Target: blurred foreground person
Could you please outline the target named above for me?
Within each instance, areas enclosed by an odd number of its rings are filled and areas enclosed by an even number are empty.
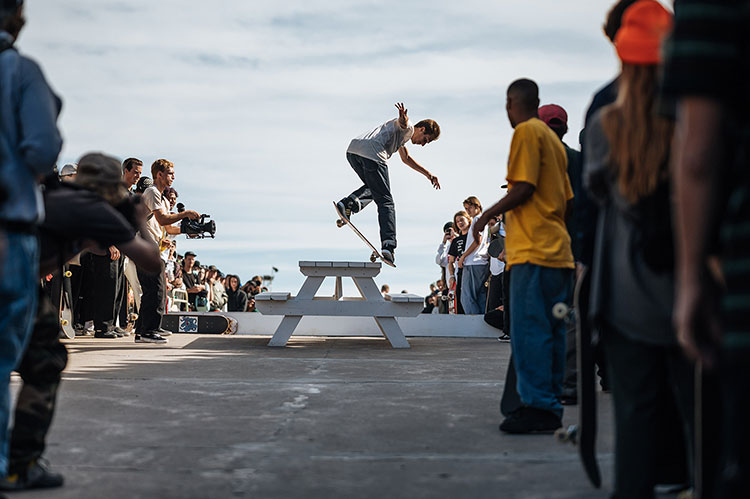
[[[152,272],[160,270],[158,250],[134,234],[145,221],[146,212],[140,204],[140,198],[129,196],[122,182],[119,160],[95,152],[79,159],[78,173],[74,183],[60,183],[55,179],[47,179],[44,198],[47,217],[39,227],[40,253],[40,271],[42,275],[60,271],[61,264],[85,249],[104,255],[110,246],[115,245],[139,266]],[[22,386],[19,392],[11,438],[8,474],[0,482],[0,490],[18,490],[62,486],[63,476],[49,470],[41,458],[45,449],[45,440],[52,421],[61,374],[67,362],[67,349],[60,341],[59,308],[61,288],[52,293],[39,291],[38,312],[29,344],[17,369],[22,379]]]
[[[37,304],[37,293],[39,248],[35,230],[44,213],[38,182],[38,178],[53,171],[62,143],[56,123],[61,107],[61,101],[50,89],[38,65],[18,52],[14,44],[25,22],[22,0],[0,0],[0,110],[0,478],[6,475],[8,461],[8,428],[11,405],[9,393],[10,374],[18,364],[29,340]]]
[[[616,423],[615,498],[651,498],[658,483],[683,483],[689,480],[687,455],[692,455],[693,369],[678,347],[672,323],[674,285],[669,173],[668,169],[673,123],[657,114],[658,77],[662,42],[671,28],[672,15],[656,0],[639,0],[624,11],[622,24],[615,38],[615,46],[622,65],[616,101],[597,112],[589,122],[585,138],[585,181],[590,194],[600,206],[591,285],[590,316],[600,333],[608,362]],[[668,431],[674,428],[682,429],[678,435]]]
[[[677,98],[674,163],[677,292],[674,316],[678,339],[689,356],[698,359],[712,375],[718,376],[720,401],[715,405],[720,408],[723,420],[715,424],[720,427],[720,458],[714,463],[710,457],[704,457],[703,468],[717,466],[717,486],[703,482],[703,497],[735,498],[750,497],[750,395],[750,265],[750,128],[747,121],[750,106],[748,82],[750,55],[746,31],[750,23],[750,2],[746,0],[681,0],[675,4],[675,27],[671,42],[667,47],[664,88],[666,96]],[[705,396],[709,390],[703,389],[703,413],[712,409]],[[711,255],[720,256],[720,266],[709,265]]]

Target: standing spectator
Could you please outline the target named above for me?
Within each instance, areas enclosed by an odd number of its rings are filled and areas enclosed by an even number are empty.
[[[750,490],[750,433],[747,428],[750,417],[750,321],[750,274],[747,263],[750,250],[750,233],[747,229],[750,218],[750,141],[748,80],[750,59],[746,28],[750,23],[750,5],[748,1],[682,0],[675,4],[675,24],[671,42],[667,45],[664,84],[664,95],[677,101],[677,116],[673,170],[674,176],[677,292],[674,313],[678,340],[689,357],[700,360],[706,370],[718,378],[721,421],[713,423],[721,428],[720,461],[703,455],[703,468],[718,471],[718,485],[713,490],[704,478],[704,497],[732,498],[747,497]],[[709,270],[713,255],[719,255],[724,289],[720,293],[716,273]],[[712,391],[704,389],[703,412],[712,412],[711,403],[704,398]]]
[[[512,433],[553,431],[561,426],[562,407],[560,401],[565,361],[565,323],[552,317],[552,306],[558,302],[569,302],[572,294],[574,263],[564,219],[574,196],[566,171],[567,163],[564,149],[558,137],[536,116],[539,105],[538,86],[530,79],[518,79],[508,87],[506,109],[511,126],[515,129],[510,148],[507,179],[509,186],[508,194],[483,214],[473,226],[474,235],[477,239],[490,218],[506,213],[506,261],[511,270],[510,292],[512,351],[522,406],[507,417],[500,426],[501,431]]]
[[[461,286],[461,303],[466,314],[484,314],[486,310],[487,294],[486,282],[489,276],[489,265],[487,251],[488,242],[487,231],[482,231],[475,239],[471,226],[466,233],[466,248],[457,262],[458,267],[464,269]],[[480,217],[482,210],[482,205],[476,197],[470,196],[463,203],[465,209],[471,218],[472,227]]]
[[[443,232],[444,234],[441,242],[437,249],[437,252],[435,260],[436,264],[441,267],[441,279],[446,282],[447,276],[447,271],[449,259],[448,251],[452,240],[457,236],[453,226],[453,222],[447,222],[443,227]]]
[[[383,284],[381,287],[381,294],[384,296],[390,292],[390,288],[388,284]]]
[[[123,163],[123,182],[128,190],[131,191],[141,178],[143,162],[136,158],[130,158],[126,159]]]
[[[239,288],[240,280],[238,276],[234,275],[227,275],[227,312],[242,312],[246,311],[248,298],[246,293]]]
[[[580,199],[582,190],[582,168],[581,153],[566,144],[563,139],[568,130],[567,119],[567,112],[560,105],[550,104],[539,108],[539,118],[547,124],[563,142],[566,153],[568,164],[567,170],[573,191],[576,200]],[[570,323],[567,328],[566,351],[566,370],[564,381],[562,400],[563,404],[570,405],[577,403],[577,365],[576,330],[575,323]],[[567,226],[568,232],[571,238],[571,247],[577,270],[582,267],[580,249],[582,237],[581,228],[581,223],[578,219],[577,200],[573,207],[572,213],[568,215]]]
[[[210,289],[209,295],[210,293],[209,311],[224,311],[227,304],[227,293],[219,278],[219,270],[213,265],[209,265],[206,277],[206,287]]]
[[[454,228],[458,235],[452,241],[448,251],[449,257],[448,269],[450,274],[449,281],[449,289],[454,290],[456,314],[464,314],[464,310],[461,302],[462,290],[461,291],[462,284],[463,268],[457,265],[457,262],[462,256],[466,247],[467,234],[471,221],[469,214],[465,211],[459,211],[454,216]]]
[[[170,214],[168,204],[162,195],[163,191],[173,183],[175,175],[173,162],[163,159],[157,159],[152,165],[151,169],[154,185],[145,190],[143,200],[150,213],[146,226],[147,230],[143,237],[159,248],[165,239],[166,231],[165,227],[185,218],[198,219],[200,214],[191,210],[187,210],[181,213]],[[135,336],[135,342],[165,343],[166,339],[161,336],[170,333],[161,328],[161,321],[164,310],[166,297],[165,268],[162,260],[160,271],[156,274],[152,274],[138,270],[138,279],[143,291],[139,316],[136,326],[137,332]]]
[[[10,375],[21,359],[30,337],[37,306],[37,295],[39,246],[34,228],[44,214],[37,178],[52,172],[62,145],[62,139],[56,125],[62,102],[51,90],[37,64],[17,51],[14,45],[25,22],[22,0],[0,0],[0,109],[0,237],[3,241],[0,253],[0,358],[0,477],[6,476],[8,463],[8,428],[11,405],[9,389]]]
[[[692,439],[683,437],[692,432],[693,375],[690,365],[679,350],[672,324],[672,312],[674,288],[672,231],[670,215],[669,176],[670,145],[673,135],[673,123],[657,114],[657,91],[661,43],[671,27],[671,14],[656,0],[639,0],[625,10],[615,44],[622,66],[617,100],[592,117],[586,132],[585,179],[590,195],[599,201],[599,227],[592,271],[591,316],[599,327],[609,366],[616,421],[615,480],[616,495],[626,497],[652,496],[655,485],[673,476],[682,481],[687,479],[685,449],[691,449]],[[686,428],[683,434],[670,433],[669,428]]]
[[[183,257],[182,276],[185,287],[188,294],[188,300],[191,310],[196,310],[197,305],[196,302],[198,297],[200,297],[204,300],[207,300],[208,292],[204,284],[200,282],[198,269],[195,266],[196,260],[196,254],[188,250]]]

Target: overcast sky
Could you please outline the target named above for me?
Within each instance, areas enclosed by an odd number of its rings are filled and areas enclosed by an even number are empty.
[[[273,289],[296,292],[303,279],[296,264],[300,260],[367,260],[369,252],[348,228],[337,229],[332,203],[358,187],[358,179],[344,157],[350,139],[398,115],[393,103],[404,101],[414,122],[427,117],[437,120],[443,132],[439,140],[425,147],[410,146],[413,157],[439,178],[444,189],[435,192],[425,178],[402,164],[396,154],[389,163],[397,214],[397,269],[385,268],[376,281],[390,284],[392,290],[424,293],[440,273],[433,260],[444,226],[468,195],[476,195],[486,207],[500,199],[512,130],[504,111],[506,85],[522,76],[539,82],[542,103],[558,103],[568,110],[570,131],[565,141],[576,148],[583,115],[592,94],[617,72],[616,55],[600,29],[611,1],[444,1],[416,2],[331,0],[319,1],[205,1],[27,0],[27,25],[17,46],[40,62],[50,83],[65,101],[60,125],[66,142],[59,163],[72,162],[87,151],[100,150],[121,158],[137,156],[147,165],[160,156],[174,161],[179,198],[188,208],[213,215],[218,227],[216,240],[179,241],[179,251],[194,250],[199,260],[245,279],[279,269]],[[377,213],[374,204],[355,218],[355,223],[378,245]]]

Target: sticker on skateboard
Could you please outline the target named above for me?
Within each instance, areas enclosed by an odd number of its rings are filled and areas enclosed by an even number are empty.
[[[333,203],[334,207],[339,217],[336,222],[337,226],[340,228],[345,225],[349,226],[354,232],[372,251],[370,258],[371,263],[379,260],[385,264],[394,268],[396,267],[396,265],[384,259],[380,252],[356,227],[351,221],[346,219],[343,213],[339,209],[335,201]]]
[[[161,327],[174,333],[213,334],[224,334],[228,335],[237,333],[238,325],[236,320],[230,317],[219,314],[183,314],[176,313],[163,315]]]

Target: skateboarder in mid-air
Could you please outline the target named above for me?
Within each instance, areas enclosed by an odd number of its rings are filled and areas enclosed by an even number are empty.
[[[402,103],[396,103],[399,116],[352,140],[347,150],[347,160],[364,184],[359,188],[337,203],[338,210],[348,219],[351,215],[360,211],[373,200],[378,207],[378,215],[383,259],[393,264],[396,245],[395,209],[393,198],[391,194],[387,161],[394,152],[398,151],[403,162],[411,168],[425,176],[436,189],[440,189],[438,178],[416,162],[410,155],[405,145],[410,139],[413,144],[423,146],[439,138],[440,128],[434,120],[426,119],[412,125],[407,115],[407,110]]]

